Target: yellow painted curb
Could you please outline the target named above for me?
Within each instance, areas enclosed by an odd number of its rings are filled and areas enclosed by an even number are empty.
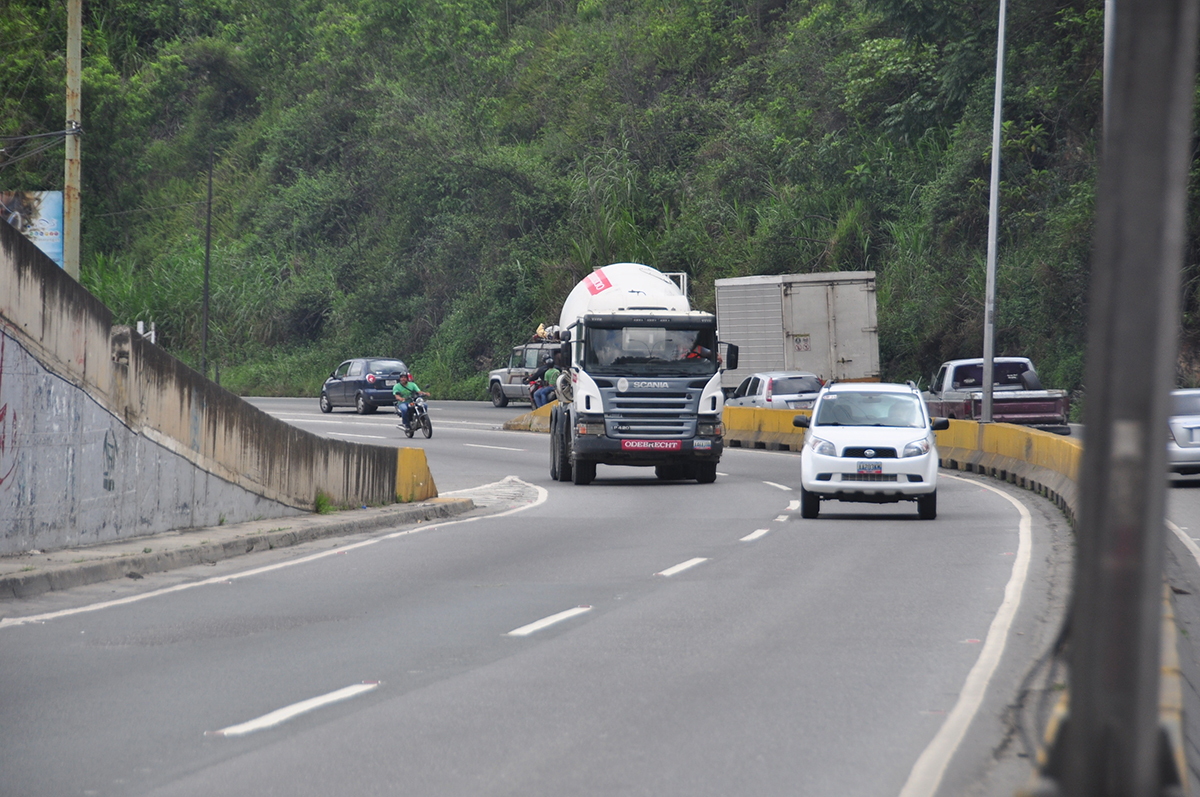
[[[511,419],[503,424],[502,428],[506,430],[528,431],[548,433],[550,429],[550,417],[552,408],[557,405],[557,400],[552,400],[548,404],[524,414]]]
[[[438,493],[433,477],[428,467],[424,449],[403,447],[397,450],[396,499],[401,502],[422,501],[437,497]]]

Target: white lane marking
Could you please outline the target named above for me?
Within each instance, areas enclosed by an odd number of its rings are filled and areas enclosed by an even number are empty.
[[[764,481],[763,483],[769,486],[785,491],[793,491],[790,487],[776,483],[768,481]]]
[[[982,702],[989,683],[999,663],[1021,599],[1031,559],[1031,516],[1027,508],[1015,498],[984,482],[942,474],[941,478],[955,479],[983,487],[1003,497],[1017,508],[1020,518],[1018,533],[1019,547],[1001,605],[993,619],[976,663],[969,672],[958,699],[936,735],[917,760],[901,792],[899,797],[931,797],[935,795],[949,763],[965,735]]]
[[[525,451],[525,449],[508,447],[476,444],[462,444],[466,447],[480,448],[487,449],[520,452]]]
[[[654,574],[662,576],[669,577],[709,560],[705,558],[694,558],[667,569]]]
[[[776,522],[785,522],[789,519],[787,515],[779,515],[773,520]]]
[[[753,541],[765,535],[769,532],[769,529],[763,528],[765,529],[759,529],[740,539],[740,541]]]
[[[333,703],[342,701],[377,688],[379,682],[365,682],[348,687],[320,696],[299,702],[272,712],[250,721],[212,732],[206,732],[205,736],[237,737],[276,726],[301,714],[306,713]]]
[[[797,511],[800,507],[800,501],[794,500],[789,502],[788,511]]]
[[[0,629],[85,613],[136,602],[197,587],[225,583],[341,554],[383,541],[460,524],[470,523],[484,519],[500,518],[530,509],[540,505],[548,499],[548,491],[543,487],[525,482],[514,476],[509,476],[499,482],[480,486],[484,488],[514,481],[536,488],[538,497],[533,502],[498,513],[442,522],[399,531],[288,561],[265,566],[230,575],[214,577],[194,582],[185,583],[136,595],[38,615],[0,619]]]
[[[721,477],[728,477],[729,475],[730,474],[726,473],[718,471],[717,475]]]
[[[331,436],[353,437],[358,438],[381,439],[392,439],[387,437],[378,435],[370,435],[349,433],[333,432],[327,433]]]
[[[1167,526],[1180,540],[1192,555],[1200,566],[1200,547],[1195,540],[1183,532],[1186,530],[1178,526],[1169,520],[1164,520]]]
[[[578,607],[564,611],[510,631],[507,635],[512,636],[524,637],[547,627],[571,618],[587,612],[591,610],[592,606],[580,606]]]

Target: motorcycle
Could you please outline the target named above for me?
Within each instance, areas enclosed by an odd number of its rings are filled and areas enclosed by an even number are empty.
[[[420,429],[423,435],[427,439],[432,437],[433,432],[431,420],[429,416],[426,400],[423,396],[419,396],[410,402],[410,423],[403,430],[407,438],[412,438],[416,430]],[[396,402],[395,411],[403,424],[403,416],[400,409],[400,403]]]

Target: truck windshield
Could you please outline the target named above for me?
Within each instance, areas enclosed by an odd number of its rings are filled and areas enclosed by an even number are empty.
[[[591,374],[673,376],[710,376],[718,371],[717,345],[715,329],[699,329],[629,326],[610,328],[587,328],[584,340],[584,368]]]

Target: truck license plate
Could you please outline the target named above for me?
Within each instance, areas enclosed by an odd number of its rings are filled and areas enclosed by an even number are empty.
[[[857,464],[857,472],[861,474],[882,474],[882,463],[877,461],[859,461]]]

